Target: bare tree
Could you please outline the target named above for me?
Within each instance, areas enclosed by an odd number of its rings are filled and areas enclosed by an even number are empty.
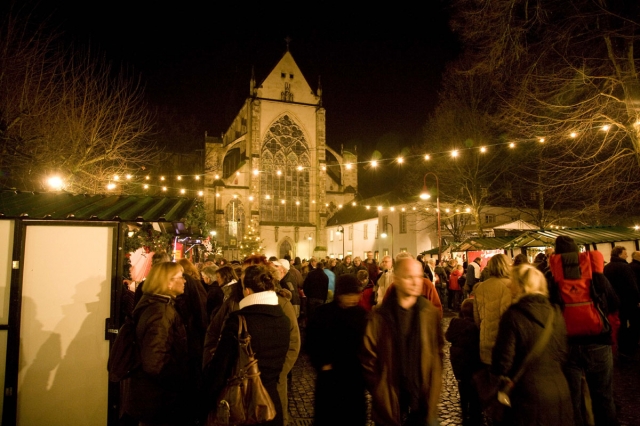
[[[152,128],[152,118],[142,101],[142,89],[137,79],[129,78],[124,71],[115,72],[104,60],[96,57],[89,52],[62,51],[56,46],[54,37],[48,37],[45,28],[30,29],[24,17],[13,15],[7,18],[0,41],[0,118],[1,165],[3,172],[1,180],[2,185],[32,190],[43,189],[47,175],[56,174],[61,178],[65,189],[72,192],[104,192],[110,179],[117,175],[134,174],[153,162],[157,152],[147,138]]]
[[[527,159],[522,164],[520,176],[540,196],[538,203],[571,206],[577,215],[588,216],[590,223],[618,218],[637,202],[640,194],[630,189],[640,182],[640,84],[638,77],[639,60],[634,50],[640,41],[640,4],[636,2],[617,2],[601,0],[535,1],[513,0],[461,0],[454,2],[457,13],[451,25],[460,32],[474,65],[467,71],[474,75],[492,75],[496,97],[501,100],[500,125],[514,142],[523,142],[519,146],[527,146]]]
[[[462,73],[459,69],[464,69],[464,63],[459,63],[449,68],[444,78],[444,88],[441,93],[439,105],[425,126],[425,144],[418,150],[431,153],[427,163],[428,170],[439,176],[440,201],[469,209],[479,235],[483,234],[482,212],[484,208],[499,198],[504,184],[504,177],[510,165],[505,147],[500,145],[500,134],[491,113],[495,109],[492,94],[491,82],[484,76],[475,76]],[[459,237],[454,229],[459,227],[461,219],[456,217],[450,224],[454,239]],[[427,187],[435,194],[435,181],[427,179]]]

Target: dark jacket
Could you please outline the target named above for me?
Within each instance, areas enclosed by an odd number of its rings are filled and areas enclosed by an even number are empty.
[[[640,301],[640,295],[636,281],[634,272],[630,264],[624,259],[612,256],[610,262],[604,268],[604,274],[608,279],[619,298],[621,304],[620,307],[621,314],[625,314],[637,308]]]
[[[237,358],[238,350],[237,336],[239,323],[238,315],[243,315],[246,319],[248,331],[251,337],[251,346],[256,355],[260,372],[260,377],[274,404],[278,414],[274,420],[264,424],[273,425],[283,425],[282,405],[277,390],[278,379],[283,368],[289,347],[290,335],[290,321],[279,305],[251,305],[237,311],[230,313],[222,331],[219,344],[211,361],[205,368],[205,387],[209,403],[209,410],[215,408],[216,401],[231,374]]]
[[[305,280],[303,287],[305,295],[310,299],[312,298],[316,299],[325,300],[327,299],[329,283],[329,279],[322,268],[317,268],[311,271],[310,271]]]
[[[563,317],[559,309],[551,304],[546,296],[535,294],[529,294],[523,296],[506,310],[500,321],[498,336],[493,350],[492,363],[492,373],[498,376],[514,377],[523,361],[543,332],[546,321],[552,309],[556,309],[551,338],[539,357],[530,363],[511,393],[513,425],[566,425],[573,424],[573,407],[568,385],[561,367],[568,357],[567,335]]]
[[[450,352],[450,359],[454,374],[457,380],[470,380],[473,373],[482,367],[479,351],[480,332],[473,318],[463,318],[458,317],[452,318],[444,337],[451,343]]]
[[[136,419],[149,422],[158,422],[170,424],[181,424],[185,422],[187,409],[188,371],[187,334],[181,318],[175,309],[173,300],[170,296],[144,294],[134,311],[134,318],[137,322],[136,334],[141,350],[142,368],[132,375],[128,399],[123,410]]]
[[[303,282],[301,274],[296,270],[292,267],[287,273],[280,282],[280,286],[285,289],[289,290],[291,293],[291,301],[290,299],[292,305],[300,305],[300,299],[299,288],[302,286]]]
[[[335,300],[332,302],[318,307],[314,316],[310,319],[306,332],[306,350],[317,373],[314,410],[314,424],[318,426],[343,424],[357,426],[366,424],[365,385],[361,366],[358,356],[366,325],[366,311],[360,306],[341,308]]]
[[[224,294],[217,282],[213,282],[209,285],[206,285],[207,297],[206,301],[207,321],[207,325],[211,319],[218,311],[222,305],[224,300]]]
[[[389,296],[382,303],[381,307],[373,311],[369,318],[365,334],[364,343],[360,356],[368,389],[372,397],[372,418],[376,423],[392,426],[402,425],[402,409],[400,405],[400,364],[405,360],[399,359],[395,336],[397,333],[394,310],[399,308],[396,292],[393,286],[388,292]],[[415,378],[419,383],[420,388],[418,397],[426,412],[427,421],[431,422],[436,421],[442,383],[442,354],[444,341],[440,324],[440,313],[425,297],[417,297],[418,319],[414,328],[420,343],[419,353],[415,355],[419,361],[419,376]]]

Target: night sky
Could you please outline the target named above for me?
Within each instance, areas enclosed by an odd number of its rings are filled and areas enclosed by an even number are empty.
[[[146,88],[147,99],[153,105],[172,109],[181,116],[195,119],[198,134],[218,135],[226,129],[249,93],[249,80],[253,66],[259,83],[286,51],[285,37],[291,37],[290,50],[310,85],[315,90],[321,75],[323,91],[323,104],[327,111],[327,143],[335,149],[350,148],[357,143],[361,160],[369,159],[375,148],[393,157],[403,148],[420,142],[421,129],[436,103],[442,71],[447,61],[454,60],[459,50],[455,36],[449,31],[447,11],[440,0],[430,0],[418,6],[397,6],[392,11],[387,8],[394,3],[386,3],[385,8],[344,6],[330,8],[323,4],[300,6],[291,3],[251,5],[233,6],[214,1],[206,7],[185,2],[172,2],[168,5],[152,2],[115,0],[108,2],[48,2],[39,5],[41,12],[64,33],[64,41],[102,51],[110,61],[139,73]]]

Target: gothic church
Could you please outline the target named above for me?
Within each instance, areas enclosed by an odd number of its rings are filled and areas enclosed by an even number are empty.
[[[322,89],[312,90],[288,50],[266,78],[258,85],[253,75],[249,85],[249,96],[228,129],[220,138],[205,137],[205,197],[208,219],[216,231],[218,244],[222,246],[224,256],[230,260],[239,257],[239,249],[250,232],[259,235],[263,252],[268,256],[274,255],[281,259],[285,254],[307,258],[311,256],[325,256],[327,251],[326,221],[336,208],[352,201],[357,193],[357,158],[355,153],[344,151],[338,153],[326,144],[325,131],[325,110],[322,105]]]

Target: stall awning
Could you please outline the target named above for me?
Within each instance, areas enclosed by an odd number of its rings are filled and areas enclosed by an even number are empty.
[[[495,250],[504,249],[511,246],[511,241],[517,237],[510,236],[506,237],[473,237],[466,240],[452,250],[455,252],[476,251],[489,250]]]
[[[198,200],[178,197],[165,197],[122,195],[77,195],[66,193],[40,193],[5,190],[0,192],[0,218],[18,218],[68,220],[92,220],[134,222],[182,222]]]
[[[605,226],[600,227],[567,228],[563,229],[535,231],[531,231],[515,238],[512,242],[512,247],[551,247],[555,245],[555,240],[558,236],[562,235],[570,237],[579,245],[583,245],[603,243],[610,243],[640,240],[640,232],[625,227]]]

